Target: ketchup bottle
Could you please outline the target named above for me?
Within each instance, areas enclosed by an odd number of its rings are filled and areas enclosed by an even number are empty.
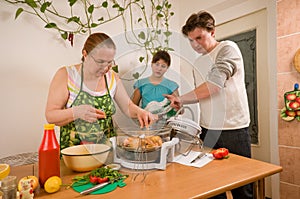
[[[56,125],[52,124],[45,124],[44,127],[44,135],[41,144],[39,148],[39,170],[39,182],[41,187],[43,188],[46,181],[49,177],[56,176],[60,177],[60,148],[58,142],[56,138],[54,127]]]

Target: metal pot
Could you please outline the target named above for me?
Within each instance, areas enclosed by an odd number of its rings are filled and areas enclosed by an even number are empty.
[[[154,162],[158,161],[160,157],[160,153],[161,147],[157,148],[156,148],[153,150],[142,151],[132,150],[126,148],[121,146],[117,146],[116,148],[116,152],[117,156],[123,160],[134,163],[147,163]]]
[[[118,157],[125,161],[131,162],[134,163],[146,163],[155,162],[159,160],[161,151],[161,146],[157,146],[149,148],[145,147],[146,146],[141,143],[148,137],[152,137],[153,136],[160,137],[162,142],[169,141],[170,139],[171,127],[168,126],[163,128],[154,130],[153,129],[145,130],[138,130],[127,128],[128,129],[123,129],[116,134],[118,134],[117,139],[116,153]],[[139,144],[135,142],[135,147],[129,147],[124,145],[124,141],[128,139],[130,139],[139,140]]]

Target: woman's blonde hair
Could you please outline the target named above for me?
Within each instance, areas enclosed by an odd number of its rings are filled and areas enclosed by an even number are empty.
[[[85,42],[85,43],[82,50],[83,51],[85,50],[88,55],[93,49],[94,49],[97,47],[106,47],[116,49],[116,46],[112,39],[106,34],[104,33],[94,33],[90,35]],[[81,60],[84,61],[84,56],[82,56]]]

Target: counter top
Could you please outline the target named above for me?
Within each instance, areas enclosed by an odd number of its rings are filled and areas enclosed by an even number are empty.
[[[124,182],[128,185],[122,188],[118,188],[110,193],[105,194],[105,198],[112,198],[116,199],[120,198],[157,198],[207,198],[225,192],[252,182],[256,182],[256,192],[259,198],[264,198],[264,178],[282,171],[283,167],[253,159],[242,157],[231,153],[229,159],[218,160],[214,160],[203,167],[199,168],[185,166],[177,163],[168,163],[166,170],[162,170],[136,171],[122,168],[120,172],[130,175]],[[43,199],[54,198],[59,199],[74,198],[80,195],[72,189],[66,189],[63,186],[60,191],[52,194],[48,194],[42,189],[36,190],[34,198],[39,198]],[[75,173],[66,168],[62,162],[61,172],[61,176],[64,184],[70,184],[72,177],[85,174]],[[23,174],[23,176],[28,175],[24,173],[25,166],[16,166],[11,169],[11,175],[18,175]],[[27,168],[29,173],[30,169],[37,177],[37,168],[33,165],[33,169]],[[85,199],[97,198],[97,195],[86,195]],[[146,175],[146,177],[143,182],[143,175]],[[139,174],[135,180],[136,174]]]

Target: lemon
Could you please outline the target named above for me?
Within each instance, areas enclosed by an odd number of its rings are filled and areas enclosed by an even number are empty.
[[[53,177],[48,178],[45,183],[44,186],[44,190],[48,193],[52,193],[57,192],[60,188],[61,184],[62,186],[62,181],[60,177],[56,176],[51,176]]]
[[[4,178],[9,175],[10,171],[10,166],[7,164],[0,164],[0,180]]]

